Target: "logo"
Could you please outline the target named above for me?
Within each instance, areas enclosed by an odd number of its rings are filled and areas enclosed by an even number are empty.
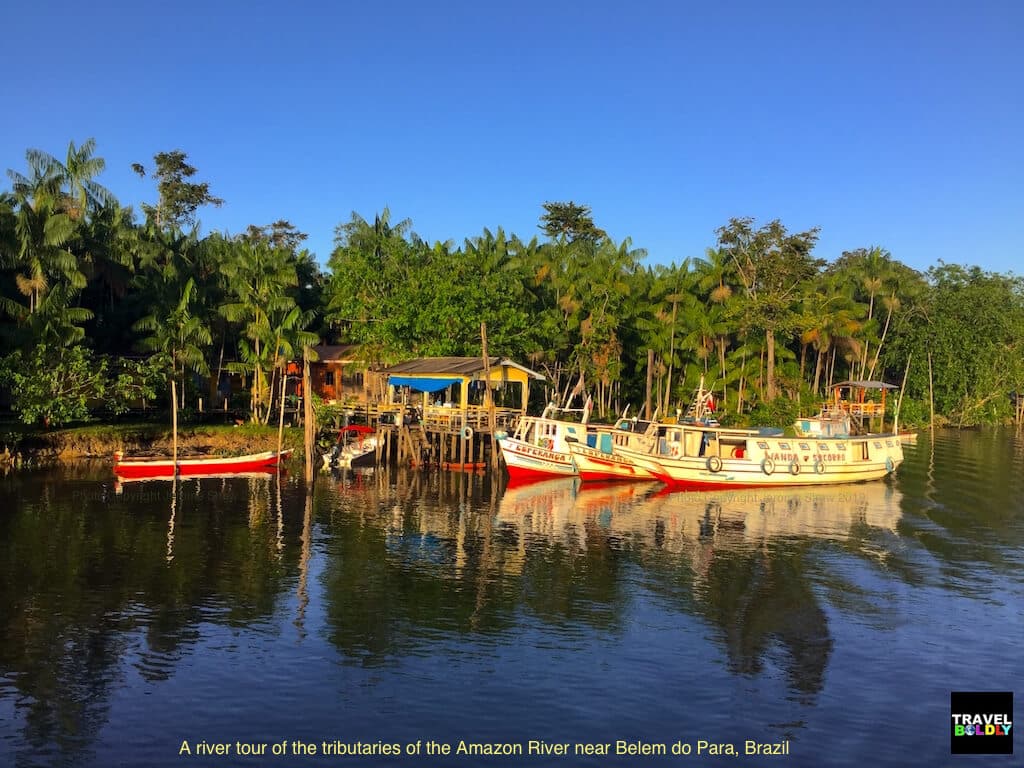
[[[1013,754],[1013,692],[951,692],[951,754]]]

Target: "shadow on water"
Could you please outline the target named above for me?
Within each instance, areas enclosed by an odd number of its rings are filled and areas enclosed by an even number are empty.
[[[267,729],[296,701],[306,728],[323,730],[335,715],[329,701],[363,695],[393,708],[397,700],[423,728],[454,706],[461,723],[486,730],[502,719],[542,732],[555,712],[574,728],[644,728],[652,705],[668,723],[719,709],[724,724],[740,712],[765,736],[794,730],[857,679],[851,637],[883,642],[915,625],[932,632],[934,605],[946,595],[1021,604],[1024,537],[1024,443],[1016,432],[939,433],[911,448],[895,481],[831,488],[668,494],[655,484],[590,486],[568,478],[505,489],[488,476],[396,471],[321,477],[312,496],[294,479],[273,477],[114,484],[107,467],[87,466],[10,474],[0,484],[0,763],[104,764],[118,729],[148,697],[188,682],[196,713],[160,698],[183,723],[200,716],[228,733],[242,717]],[[224,691],[226,673],[252,675],[259,658],[268,701],[249,696],[242,680]],[[175,763],[156,737],[139,738],[139,764]],[[372,709],[352,718],[368,739],[379,726]],[[611,712],[597,703],[611,685],[623,711]],[[955,633],[945,642],[951,659],[965,640]],[[520,706],[542,699],[550,709]],[[1005,650],[996,636],[987,652]],[[935,679],[910,681],[933,689]]]

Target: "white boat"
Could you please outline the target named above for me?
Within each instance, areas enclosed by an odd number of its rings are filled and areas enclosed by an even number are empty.
[[[594,426],[586,444],[569,440],[568,448],[578,474],[583,481],[610,481],[649,480],[653,477],[651,473],[620,453],[616,449],[650,450],[657,438],[659,423],[622,418],[612,427]]]
[[[876,480],[892,473],[903,461],[902,445],[898,437],[892,434],[839,438],[803,438],[761,434],[756,430],[715,428],[692,425],[678,425],[667,429],[649,454],[620,450],[621,454],[670,486],[692,489],[718,489],[752,487],[813,486]]]
[[[344,469],[359,467],[371,467],[375,464],[378,439],[372,428],[360,425],[351,425],[342,428],[339,432],[338,440],[333,450],[323,455],[324,467]]]
[[[513,433],[497,432],[496,439],[512,482],[562,476],[577,476],[577,471],[569,451],[569,439],[586,445],[588,430],[586,423],[590,408],[583,409],[583,421],[577,422],[554,418],[560,409],[553,404],[547,406],[541,416],[525,416],[520,418]]]
[[[654,478],[651,469],[636,462],[631,456],[635,453],[651,453],[668,426],[680,423],[717,427],[719,423],[714,413],[714,400],[711,392],[704,388],[703,377],[685,414],[679,411],[674,419],[664,422],[657,421],[657,410],[652,421],[625,418],[625,413],[613,427],[593,427],[594,434],[589,436],[587,445],[570,443],[570,451],[581,479],[587,481],[649,480]]]
[[[654,445],[647,452],[621,447],[615,451],[669,486],[685,489],[721,489],[751,487],[815,486],[876,480],[892,473],[903,461],[902,442],[896,433],[857,433],[851,412],[840,408],[825,412],[812,419],[800,419],[795,426],[797,437],[787,437],[778,430],[725,428],[698,418],[694,421],[665,426]],[[704,391],[702,382],[697,398],[699,403]],[[858,414],[869,413],[862,403]]]

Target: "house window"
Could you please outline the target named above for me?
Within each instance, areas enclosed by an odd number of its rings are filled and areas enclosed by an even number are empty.
[[[324,382],[325,386],[332,387],[334,386],[335,382],[334,372],[329,371],[324,374]]]

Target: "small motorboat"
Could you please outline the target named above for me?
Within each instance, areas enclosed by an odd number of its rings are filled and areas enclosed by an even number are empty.
[[[337,442],[331,451],[323,454],[324,467],[333,468],[373,467],[376,462],[376,450],[378,442],[374,429],[365,425],[348,425],[339,431]]]

